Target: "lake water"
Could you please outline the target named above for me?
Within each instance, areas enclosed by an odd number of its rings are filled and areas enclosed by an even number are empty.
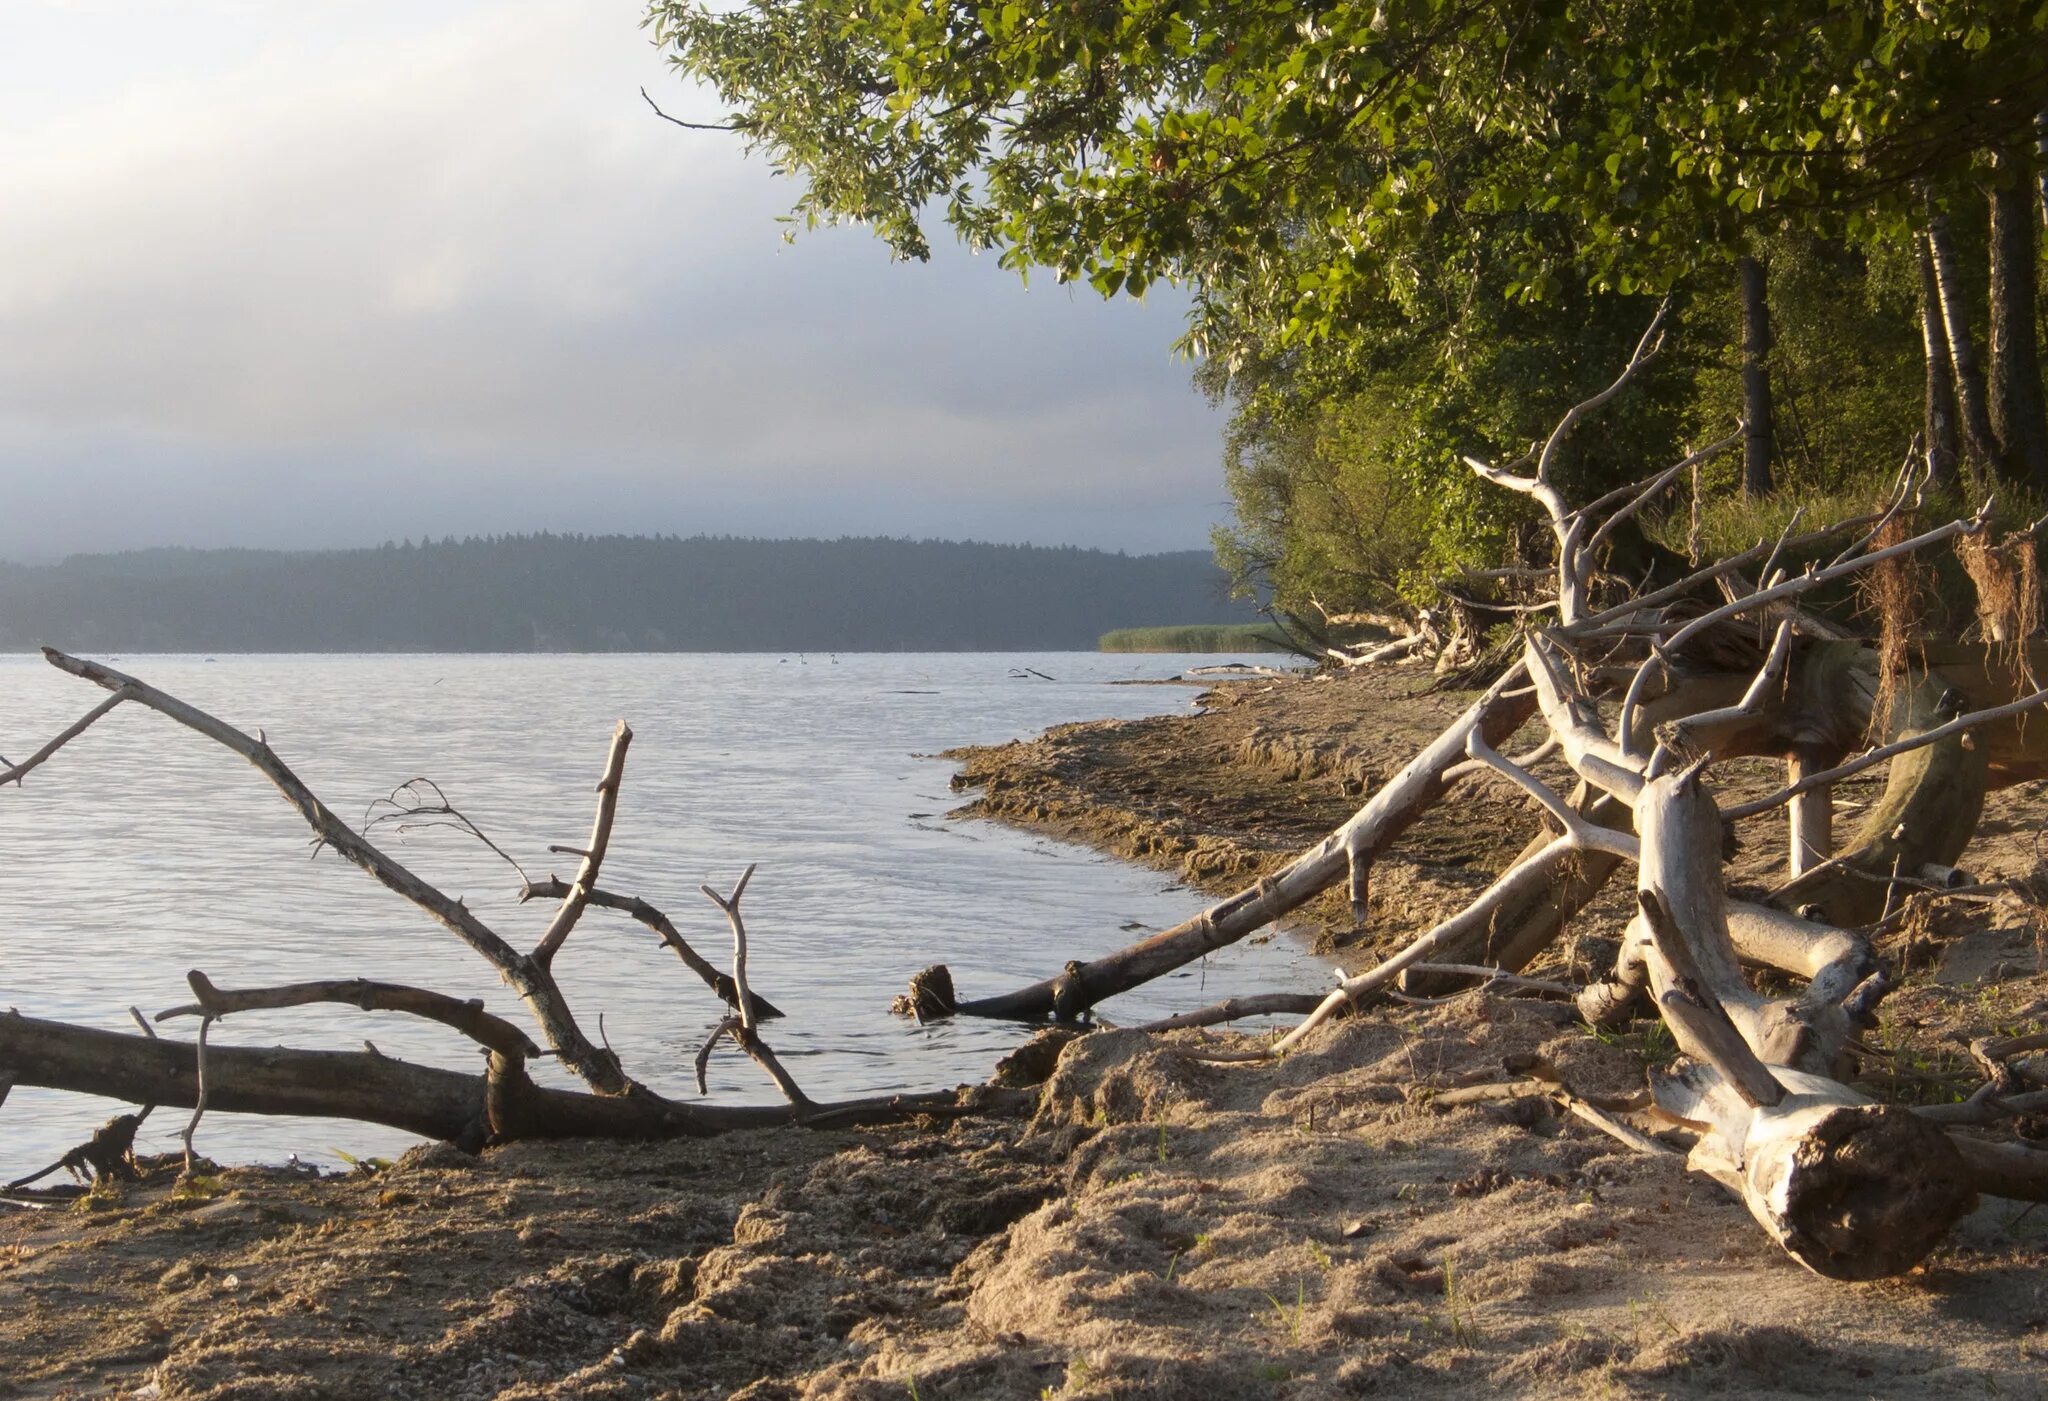
[[[770,1043],[815,1099],[979,1081],[1025,1030],[972,1019],[919,1028],[887,1010],[914,970],[946,961],[964,998],[1007,990],[1191,916],[1207,902],[1163,875],[991,824],[949,821],[951,763],[924,756],[957,745],[1026,737],[1061,721],[1185,711],[1194,693],[1183,686],[1112,686],[1227,658],[1062,654],[315,656],[129,657],[112,664],[270,741],[287,763],[347,821],[405,779],[426,775],[532,874],[572,874],[576,858],[547,855],[548,844],[582,845],[613,722],[624,717],[635,732],[602,885],[652,900],[714,964],[730,961],[730,933],[697,885],[727,889],[750,861],[760,865],[746,896],[750,982],[790,1015],[770,1028]],[[142,707],[123,705],[0,799],[0,1008],[127,1031],[131,1004],[151,1013],[190,999],[183,975],[198,967],[224,988],[360,975],[478,997],[523,1026],[529,1018],[492,970],[445,930],[330,852],[309,858],[308,828],[261,775],[228,751]],[[632,1073],[673,1097],[694,1096],[690,1060],[723,1009],[654,937],[622,914],[590,910],[556,968],[586,1031],[602,1030]],[[214,1043],[357,1049],[366,1038],[390,1056],[473,1069],[476,1055],[455,1033],[407,1017],[329,1006],[237,1015],[214,1027]],[[1105,1016],[1130,1021],[1189,1009],[1228,995],[1319,987],[1328,977],[1293,941],[1236,947],[1104,1006]],[[395,835],[375,834],[401,862],[467,903],[518,947],[531,947],[552,908],[516,903],[516,875],[476,842],[445,831]],[[208,1114],[197,1145],[220,1161],[337,1160],[403,1149],[409,1136],[360,1123]],[[104,694],[30,657],[0,657],[0,750],[18,761]],[[109,1102],[18,1087],[0,1110],[0,1182],[46,1164],[117,1109]],[[771,1103],[777,1094],[750,1061],[726,1045],[712,1059],[712,1099]],[[173,1149],[187,1113],[159,1109],[138,1140],[142,1152]]]

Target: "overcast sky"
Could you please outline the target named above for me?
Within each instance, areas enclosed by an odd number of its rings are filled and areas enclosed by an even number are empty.
[[[724,134],[683,132],[656,119],[637,94],[644,83],[670,111],[708,118],[717,110],[678,83],[638,28],[639,0],[3,0],[0,35],[0,558],[44,560],[75,551],[159,544],[354,545],[410,536],[532,530],[934,535],[1149,550],[1200,546],[1226,510],[1218,463],[1219,422],[1169,353],[1185,304],[1167,290],[1140,305],[1017,278],[939,238],[932,264],[897,264],[862,230],[820,231],[785,247],[775,222],[795,193]]]

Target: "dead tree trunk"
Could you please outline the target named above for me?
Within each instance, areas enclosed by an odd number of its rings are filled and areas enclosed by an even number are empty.
[[[487,1077],[399,1060],[383,1054],[210,1044],[207,1049],[208,1108],[224,1112],[335,1118],[378,1124],[475,1149],[488,1142],[584,1137],[639,1139],[695,1137],[795,1123],[813,1127],[841,1127],[959,1111],[963,1101],[953,1092],[894,1096],[813,1106],[805,1113],[790,1105],[739,1106],[677,1105],[649,1097],[605,1096],[524,1084],[515,1115],[492,1114]],[[198,1103],[197,1047],[188,1042],[108,1032],[13,1014],[0,1014],[0,1066],[19,1084],[175,1108],[190,1108]]]
[[[313,829],[320,847],[332,849],[447,928],[492,965],[518,996],[561,1063],[597,1092],[591,1095],[544,1089],[531,1082],[526,1065],[540,1050],[526,1034],[481,1006],[419,988],[352,978],[226,991],[196,970],[187,979],[197,1000],[159,1015],[202,1018],[198,1044],[126,1037],[12,1015],[0,1018],[0,1083],[37,1085],[158,1104],[270,1114],[311,1114],[360,1119],[469,1144],[560,1136],[654,1137],[698,1135],[778,1123],[822,1124],[901,1119],[954,1106],[953,1095],[904,1096],[820,1106],[806,1097],[760,1038],[756,1019],[778,1014],[745,985],[745,936],[735,895],[718,899],[734,927],[735,953],[731,979],[716,974],[651,904],[597,887],[612,828],[631,731],[618,725],[599,780],[595,817],[583,847],[557,848],[580,858],[573,882],[524,883],[521,895],[558,894],[559,903],[531,952],[523,954],[468,907],[407,869],[335,815],[266,743],[131,676],[45,648],[49,663],[112,694],[5,776],[39,765],[124,702],[143,705],[228,748],[259,769]],[[586,1039],[551,968],[584,914],[591,908],[623,910],[650,926],[722,998],[738,1009],[736,1041],[773,1076],[788,1102],[770,1110],[734,1111],[672,1101],[628,1076],[613,1052]],[[213,1022],[249,1009],[299,1006],[317,1002],[338,1002],[423,1017],[458,1031],[486,1051],[486,1072],[478,1077],[407,1064],[380,1055],[240,1048],[207,1044]]]
[[[1760,588],[1734,588],[1726,565],[1699,572],[1689,583],[1723,582],[1727,602],[1665,611],[1684,595],[1660,590],[1595,611],[1594,507],[1568,510],[1548,477],[1548,448],[1529,474],[1470,459],[1480,476],[1535,498],[1550,516],[1559,552],[1558,622],[1525,633],[1522,664],[1555,747],[1587,790],[1571,802],[1469,730],[1467,752],[1536,799],[1558,828],[1463,909],[1376,966],[1350,976],[1291,1032],[1249,1048],[1190,1052],[1223,1063],[1286,1057],[1327,1021],[1556,886],[1565,864],[1595,855],[1636,864],[1638,904],[1610,979],[1579,998],[1589,1020],[1610,1021],[1645,997],[1695,1063],[1652,1084],[1659,1106],[1697,1135],[1690,1166],[1726,1183],[1788,1254],[1824,1276],[1864,1280],[1914,1266],[1984,1189],[2048,1196],[2048,1154],[1989,1153],[1951,1140],[1933,1117],[1872,1103],[1839,1081],[1886,986],[1866,941],[1853,931],[1729,900],[1722,863],[1726,821],[1769,812],[1880,764],[1892,765],[1889,789],[1845,853],[1813,867],[1791,890],[1827,912],[1865,905],[1914,864],[1914,873],[1968,839],[1982,796],[1995,727],[2048,705],[2048,690],[1959,715],[1933,679],[1914,676],[1885,719],[1888,741],[1826,769],[1819,764],[1862,743],[1876,702],[1875,657],[1855,642],[1797,640],[1794,629],[1815,625],[1798,600],[1833,581],[1983,532],[1989,508],[1900,540],[1887,528],[1915,493],[1907,477],[1869,531],[1829,561],[1790,575],[1776,568],[1787,541],[1771,547]],[[1656,724],[1652,745],[1641,735],[1643,703],[1683,665],[1725,672],[1756,649],[1756,622],[1775,619],[1777,632],[1736,700]],[[1720,757],[1753,752],[1796,754],[1801,772],[1783,790],[1722,809],[1702,776]],[[1765,996],[1743,978],[1739,954],[1807,979],[1799,996]],[[1627,812],[1633,832],[1592,819],[1596,793]],[[1612,733],[1595,700],[1620,698]],[[1817,840],[1818,822],[1809,814],[1792,835]]]
[[[1745,431],[1743,461],[1743,495],[1751,499],[1768,495],[1773,489],[1772,452],[1775,433],[1768,359],[1772,343],[1765,268],[1756,257],[1744,254],[1737,261],[1742,313],[1742,375]]]
[[[1202,912],[1198,917],[1091,963],[1071,962],[1062,974],[1007,994],[957,1003],[935,990],[953,986],[943,967],[920,972],[908,997],[898,998],[898,1011],[929,1017],[955,1014],[1024,1020],[1077,1018],[1101,1001],[1149,981],[1254,933],[1343,879],[1349,881],[1354,917],[1363,921],[1368,875],[1373,857],[1446,792],[1446,773],[1466,759],[1466,737],[1477,732],[1491,743],[1504,743],[1534,710],[1526,695],[1513,695],[1519,671],[1497,683],[1342,826],[1279,871]]]

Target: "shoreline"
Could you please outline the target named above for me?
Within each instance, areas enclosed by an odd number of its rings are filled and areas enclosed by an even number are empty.
[[[1220,1067],[1187,1056],[1203,1034],[1094,1033],[1064,1051],[1035,1108],[996,1095],[989,1115],[861,1133],[783,1129],[667,1144],[518,1144],[471,1159],[436,1146],[384,1169],[314,1179],[269,1169],[225,1169],[178,1193],[174,1168],[68,1211],[0,1213],[0,1398],[143,1393],[154,1398],[655,1396],[779,1398],[1471,1396],[1909,1395],[1945,1387],[2028,1395],[2048,1350],[2038,1298],[2048,1222],[1989,1201],[1913,1276],[1850,1287],[1808,1276],[1763,1238],[1742,1208],[1675,1160],[1638,1157],[1539,1100],[1439,1105],[1444,1090],[1503,1077],[1503,1059],[1540,1054],[1589,1092],[1639,1085],[1642,1030],[1597,1041],[1554,1005],[1483,996],[1440,1007],[1393,1008],[1323,1028],[1284,1063]],[[1414,695],[1421,677],[1381,669],[1332,682],[1230,683],[1196,715],[1058,726],[1037,739],[954,752],[975,795],[961,811],[1105,848],[1223,894],[1322,834],[1461,700]],[[1886,951],[1921,970],[1887,1007],[1901,1059],[1933,1075],[1944,1035],[2048,1007],[2038,956],[1995,919],[1933,926]],[[1478,785],[1451,815],[1410,831],[1376,874],[1370,936],[1335,953],[1361,959],[1461,899],[1533,830],[1515,795]],[[2031,784],[2003,796],[1975,865],[1984,876],[2018,873],[2042,790]],[[1349,933],[1333,903],[1312,932],[1333,948]]]

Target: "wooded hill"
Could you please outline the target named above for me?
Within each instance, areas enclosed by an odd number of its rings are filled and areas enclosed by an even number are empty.
[[[94,651],[992,650],[1093,648],[1099,635],[1113,627],[1239,621],[1255,616],[1245,604],[1227,601],[1224,577],[1205,550],[1135,556],[1094,550],[873,538],[824,540],[536,534],[312,552],[165,549],[73,557],[53,566],[0,565],[0,648],[19,651],[45,642]]]

